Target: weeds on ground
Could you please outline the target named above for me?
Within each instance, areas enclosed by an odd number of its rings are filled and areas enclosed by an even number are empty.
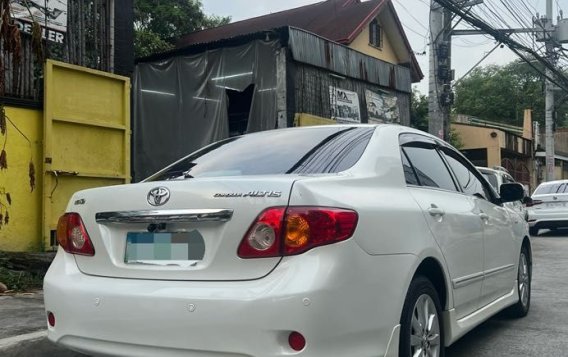
[[[39,289],[43,288],[42,287],[43,281],[43,277],[29,272],[22,271],[18,271],[10,270],[6,268],[0,266],[0,281],[7,286],[9,291],[17,292],[21,292]]]

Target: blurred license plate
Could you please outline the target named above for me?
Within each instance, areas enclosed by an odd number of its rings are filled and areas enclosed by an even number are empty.
[[[199,261],[203,259],[205,250],[204,240],[200,233],[196,231],[190,232],[161,233],[139,232],[132,232],[127,234],[127,240],[125,256],[125,263],[134,264],[176,265],[185,265],[189,262]]]

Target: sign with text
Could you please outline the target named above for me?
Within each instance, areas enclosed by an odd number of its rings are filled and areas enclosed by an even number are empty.
[[[397,97],[393,95],[381,94],[368,90],[366,90],[366,97],[368,117],[371,124],[382,123],[400,123],[400,117]]]
[[[339,123],[361,123],[361,115],[358,94],[354,92],[342,89],[330,85],[331,118],[336,120]]]
[[[67,29],[67,0],[12,0],[11,5],[12,15],[20,31],[27,34],[32,34],[32,26],[33,22],[37,22],[41,26],[42,32],[42,38],[46,40],[58,43],[63,43]]]

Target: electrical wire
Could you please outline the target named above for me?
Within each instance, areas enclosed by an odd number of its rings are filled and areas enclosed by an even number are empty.
[[[448,10],[454,13],[473,26],[478,29],[493,36],[496,40],[506,45],[516,54],[545,78],[568,92],[568,77],[563,72],[559,70],[551,63],[532,48],[524,45],[512,39],[510,34],[498,30],[488,24],[483,20],[471,13],[466,13],[456,4],[450,0],[434,0],[439,4]],[[533,56],[534,59],[552,72],[553,76],[550,76],[530,62],[527,56]]]

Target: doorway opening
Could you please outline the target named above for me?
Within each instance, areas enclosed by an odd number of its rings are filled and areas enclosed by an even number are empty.
[[[231,137],[246,134],[247,132],[248,124],[254,91],[255,85],[251,83],[245,90],[241,92],[234,90],[226,89],[228,104],[229,137]]]

